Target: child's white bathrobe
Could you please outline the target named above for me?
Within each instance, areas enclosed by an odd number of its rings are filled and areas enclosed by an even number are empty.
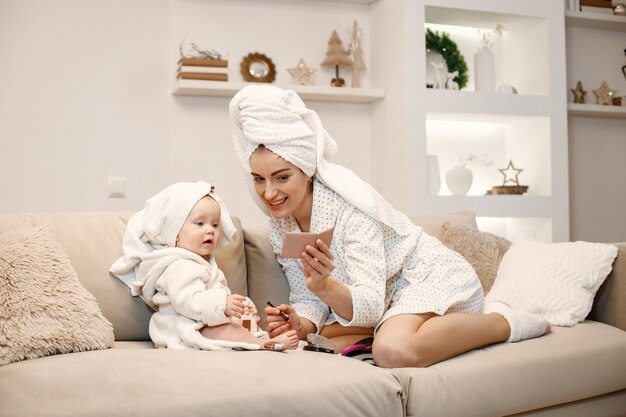
[[[156,311],[150,322],[150,335],[156,347],[183,349],[225,350],[235,348],[254,350],[261,348],[256,344],[210,339],[202,336],[198,330],[206,325],[213,326],[237,320],[224,315],[229,290],[224,276],[213,259],[209,262],[192,252],[176,247],[176,238],[189,213],[197,202],[206,195],[210,196],[219,204],[221,211],[220,227],[224,235],[220,247],[228,244],[236,231],[226,207],[215,193],[210,183],[200,181],[193,183],[179,183],[171,185],[147,201],[144,209],[136,213],[128,222],[122,246],[123,254],[111,267],[110,271],[129,287],[132,295],[139,296]],[[267,335],[264,331],[254,336]]]
[[[193,252],[180,248],[166,248],[146,254],[142,258],[137,271],[138,278],[137,287],[145,301],[156,310],[151,319],[149,331],[156,348],[220,350],[234,348],[259,349],[259,345],[210,339],[203,336],[197,331],[206,325],[213,326],[228,323],[234,320],[224,314],[227,296],[231,294],[224,275],[213,258],[208,262]]]

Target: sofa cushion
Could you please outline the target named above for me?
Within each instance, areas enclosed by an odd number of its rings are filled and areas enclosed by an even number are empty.
[[[63,248],[44,226],[19,228],[2,234],[0,240],[0,365],[55,354],[108,348],[113,346],[113,327],[103,316],[94,297],[81,285]]]
[[[228,417],[253,416],[371,416],[403,416],[402,389],[399,383],[389,372],[350,358],[322,353],[299,351],[280,353],[269,351],[230,352],[186,351],[167,349],[111,349],[106,351],[97,351],[43,358],[0,367],[0,396],[3,400],[0,409],[0,416],[152,416],[199,416],[204,415]]]
[[[513,243],[502,259],[495,282],[490,292],[485,298],[485,305],[498,300],[507,302],[511,307],[543,315],[552,325],[571,326],[584,320],[591,310],[594,297],[600,286],[608,275],[618,251],[616,246],[607,244],[583,242],[546,243],[525,241]]]
[[[461,254],[473,268],[480,279],[483,290],[486,295],[489,292],[496,278],[499,265],[504,254],[510,246],[511,242],[501,237],[486,232],[482,232],[472,225],[454,223],[447,221],[442,224],[442,243],[451,249]]]
[[[262,327],[265,327],[265,318],[264,307],[269,300],[275,305],[289,302],[289,285],[286,277],[273,251],[269,238],[269,234],[268,227],[246,227],[244,234],[246,253],[246,259],[248,275],[248,290],[250,298],[254,301],[258,308]]]
[[[398,377],[407,391],[407,416],[467,416],[508,415],[597,396],[626,389],[626,332],[599,322],[586,321],[573,327],[553,327],[551,333],[542,337],[517,343],[502,343],[475,350],[427,368],[400,368],[391,370]]]
[[[626,331],[626,298],[626,242],[614,244],[618,247],[618,255],[615,261],[611,272],[597,292],[592,310],[589,316],[591,320],[601,321]]]
[[[121,281],[108,272],[111,265],[122,253],[122,240],[127,223],[133,212],[83,212],[81,213],[41,213],[19,214],[0,214],[0,233],[24,226],[45,225],[62,245],[69,256],[72,265],[85,288],[94,295],[104,315],[113,325],[116,340],[149,340],[148,323],[153,312],[140,298],[131,296],[128,287]],[[224,253],[216,253],[216,259],[223,270],[232,289],[246,295],[246,274],[242,227],[238,219],[232,218],[238,233],[232,238],[235,245],[224,247]]]
[[[423,228],[424,231],[430,235],[442,241],[443,237],[443,223],[447,221],[457,224],[463,224],[475,227],[477,227],[475,213],[470,211],[460,211],[462,212],[457,212],[445,214],[417,214],[410,216],[411,221],[415,224]]]

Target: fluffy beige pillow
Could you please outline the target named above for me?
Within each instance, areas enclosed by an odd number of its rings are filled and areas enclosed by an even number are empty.
[[[467,225],[448,222],[444,222],[442,228],[442,242],[449,248],[461,254],[471,265],[474,269],[480,280],[485,294],[489,292],[496,278],[499,266],[503,256],[510,246],[511,242],[501,237],[486,232],[482,232],[474,227]]]
[[[0,365],[55,354],[108,348],[112,346],[114,341],[112,324],[102,315],[94,297],[80,283],[62,246],[46,228],[41,226],[19,229],[0,235]]]

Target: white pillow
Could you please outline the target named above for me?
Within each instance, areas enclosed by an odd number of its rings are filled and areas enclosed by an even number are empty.
[[[571,326],[583,321],[590,311],[595,294],[612,269],[612,264],[618,253],[617,247],[613,245],[585,242],[551,243],[529,242],[514,242],[502,258],[493,287],[485,298],[485,305],[495,301],[506,301],[512,308],[544,315],[552,325],[563,326]]]

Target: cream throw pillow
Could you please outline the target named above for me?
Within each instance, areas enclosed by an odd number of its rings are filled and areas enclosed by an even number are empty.
[[[114,341],[112,324],[102,315],[94,297],[80,283],[62,246],[44,226],[13,230],[0,236],[0,365],[55,354],[108,348],[112,346]]]
[[[503,256],[510,246],[511,242],[501,237],[486,232],[482,232],[476,228],[469,225],[448,222],[444,222],[442,228],[442,243],[447,247],[461,254],[473,268],[478,276],[485,294],[489,292],[496,278],[498,269]]]
[[[551,243],[529,242],[514,242],[502,258],[495,282],[490,292],[485,298],[485,305],[495,301],[505,301],[513,308],[544,315],[552,325],[563,326],[572,326],[584,320],[591,309],[595,294],[612,269],[612,264],[618,253],[617,247],[613,245],[585,242]]]

